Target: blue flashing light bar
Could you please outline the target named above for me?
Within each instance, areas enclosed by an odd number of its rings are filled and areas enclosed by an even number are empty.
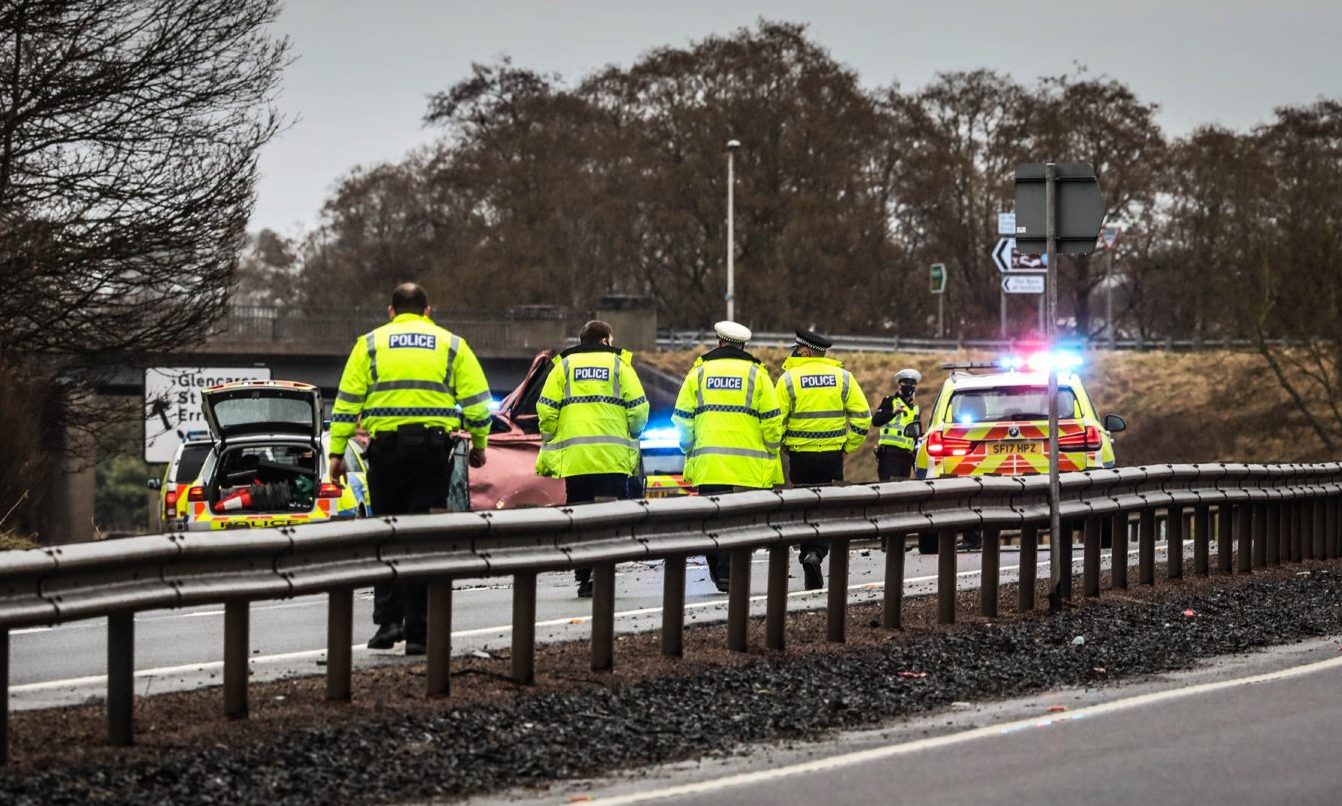
[[[673,426],[659,426],[645,429],[640,438],[640,447],[644,449],[657,448],[680,448],[679,431]]]

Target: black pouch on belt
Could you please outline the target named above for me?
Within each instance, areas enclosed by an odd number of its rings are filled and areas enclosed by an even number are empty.
[[[429,430],[421,423],[410,423],[399,426],[396,430],[396,438],[397,453],[403,456],[415,456],[427,454],[429,447]]]

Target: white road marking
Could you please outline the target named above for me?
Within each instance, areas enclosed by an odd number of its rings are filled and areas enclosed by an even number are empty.
[[[1014,733],[1033,728],[1044,728],[1082,719],[1097,717],[1236,687],[1274,682],[1312,674],[1342,666],[1342,658],[1334,658],[1278,671],[1133,696],[1046,717],[1035,717],[982,727],[945,735],[863,750],[772,769],[726,776],[721,778],[608,798],[596,798],[591,802],[613,806],[641,803],[675,797],[701,796],[727,789],[772,781],[781,778],[808,773],[834,770],[860,764]]]

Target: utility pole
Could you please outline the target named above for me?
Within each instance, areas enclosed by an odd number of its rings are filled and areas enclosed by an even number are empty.
[[[740,148],[741,144],[738,140],[733,139],[728,141],[726,145],[727,153],[727,271],[726,306],[726,320],[735,321],[734,302],[734,153]]]

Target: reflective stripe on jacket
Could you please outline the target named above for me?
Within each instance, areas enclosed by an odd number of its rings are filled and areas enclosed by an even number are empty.
[[[418,314],[402,313],[390,322],[360,337],[346,362],[332,414],[330,453],[342,455],[359,422],[374,436],[413,422],[452,431],[463,428],[471,434],[474,447],[486,448],[491,420],[489,405],[491,398],[488,382],[479,361],[465,340]]]
[[[749,353],[734,347],[720,347],[697,359],[683,383],[677,398],[673,420],[679,431],[681,448],[687,455],[683,476],[688,483],[768,488],[783,481],[779,450],[782,419],[773,385],[766,369]]]
[[[895,417],[880,428],[878,445],[892,447],[912,452],[916,444],[916,438],[904,435],[905,430],[910,424],[920,421],[920,407],[915,404],[911,408],[900,399],[895,398]]]
[[[536,464],[538,475],[560,477],[601,473],[634,474],[639,450],[638,438],[647,423],[649,407],[642,385],[633,367],[631,354],[606,345],[579,345],[556,356],[536,406],[543,445]]]
[[[870,426],[871,415],[866,398],[856,380],[838,360],[817,356],[793,356],[786,359],[776,390],[783,417],[783,447],[789,451],[804,452],[837,451],[853,452],[863,444]]]

